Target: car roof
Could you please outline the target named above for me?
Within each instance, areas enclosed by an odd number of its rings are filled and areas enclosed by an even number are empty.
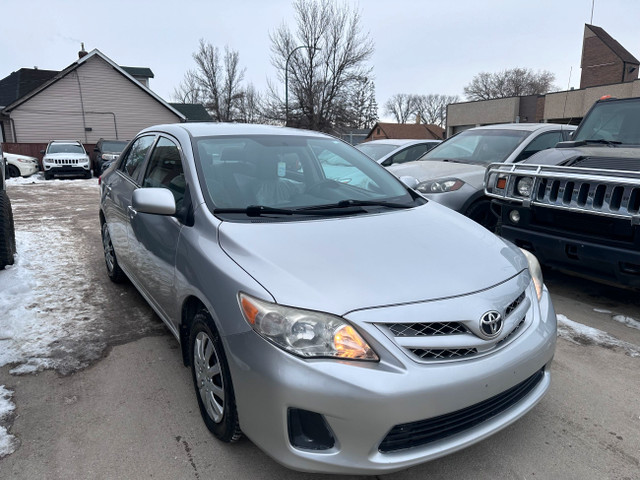
[[[252,124],[230,123],[198,122],[191,123],[182,123],[158,125],[146,128],[140,133],[160,131],[177,134],[186,131],[191,137],[203,137],[233,135],[286,135],[305,136],[328,137],[328,135],[318,132],[307,130],[286,127]]]
[[[80,141],[72,140],[53,140],[49,142],[51,143],[50,144],[56,143],[61,144],[81,144],[81,142]]]
[[[504,124],[494,124],[471,128],[470,130],[489,130],[493,129],[514,130],[533,131],[545,129],[545,130],[557,128],[559,127],[571,130],[575,130],[578,126],[565,124],[545,123],[506,123]]]

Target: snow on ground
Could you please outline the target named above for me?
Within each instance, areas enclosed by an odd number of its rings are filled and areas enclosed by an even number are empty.
[[[640,357],[640,346],[627,342],[618,339],[601,330],[584,325],[573,321],[563,315],[557,314],[558,324],[558,336],[576,344],[585,345],[595,345],[607,348],[619,348],[625,351],[626,354],[632,357]]]
[[[622,315],[614,315],[613,314],[612,319],[627,326],[627,327],[634,328],[640,330],[640,321],[636,320],[631,317],[626,316]]]
[[[6,427],[0,425],[0,459],[5,456],[14,452],[16,447],[17,442],[16,438],[7,431]],[[2,385],[0,385],[0,422],[8,418],[8,416],[14,411],[15,406],[11,401],[11,399],[13,392],[7,389]]]
[[[78,184],[85,186],[89,185],[98,187],[98,182],[97,178],[85,179],[71,179],[63,178],[65,179],[56,178],[49,180],[45,180],[43,172],[39,172],[27,177],[15,177],[6,179],[6,185],[16,185],[39,184],[43,183],[50,184],[63,183],[67,185],[71,183]]]

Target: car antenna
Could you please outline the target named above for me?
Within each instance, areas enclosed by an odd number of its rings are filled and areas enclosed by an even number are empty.
[[[563,113],[562,118],[565,118],[566,107],[567,103],[569,90],[570,88],[570,84],[572,72],[572,66],[570,67],[570,71],[569,78],[567,88],[565,95],[565,99],[563,109]],[[571,118],[567,124],[568,125],[570,124]]]

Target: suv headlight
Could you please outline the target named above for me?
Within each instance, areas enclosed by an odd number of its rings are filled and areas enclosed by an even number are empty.
[[[517,180],[516,187],[517,191],[520,196],[525,197],[530,197],[533,189],[534,181],[533,177],[521,177]]]
[[[529,270],[535,287],[538,300],[540,300],[542,296],[543,288],[543,277],[541,267],[539,262],[535,256],[530,252],[526,250],[521,248],[521,250],[525,256],[528,262]]]
[[[422,182],[416,186],[416,190],[422,193],[444,193],[458,190],[465,184],[462,180],[455,178],[450,178],[444,179],[433,180]]]
[[[245,319],[256,332],[279,347],[291,353],[305,358],[324,357],[353,360],[379,361],[379,358],[373,350],[351,325],[339,317],[325,313],[282,306],[253,298],[241,292],[238,296],[241,310]]]

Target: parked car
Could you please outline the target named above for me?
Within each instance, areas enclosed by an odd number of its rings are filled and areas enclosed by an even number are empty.
[[[384,166],[403,163],[416,160],[428,151],[442,142],[438,140],[388,139],[382,139],[380,140],[373,140],[359,144],[355,147]]]
[[[567,140],[576,127],[568,125],[516,123],[486,126],[469,129],[450,138],[431,150],[417,161],[390,167],[390,171],[397,176],[410,176],[417,179],[416,189],[425,196],[459,212],[490,229],[495,228],[496,216],[490,212],[490,202],[484,193],[484,175],[486,166],[492,162],[515,163],[520,162],[537,152],[554,146],[560,141]]]
[[[46,149],[40,152],[45,155],[42,160],[45,179],[49,180],[57,176],[76,176],[81,175],[87,178],[91,178],[90,160],[81,142],[77,141],[54,140],[49,143]]]
[[[321,133],[287,128],[239,124],[185,123],[143,129],[101,179],[100,221],[107,273],[114,282],[129,278],[180,342],[184,363],[189,366],[203,423],[223,442],[236,441],[243,433],[277,461],[293,469],[334,473],[375,474],[395,471],[459,450],[502,429],[529,411],[547,392],[556,339],[556,318],[535,257],[500,239],[472,221],[417,194],[368,157],[346,143]],[[338,157],[369,180],[357,186],[335,180],[326,160]],[[389,248],[380,256],[380,245],[397,245],[398,239],[406,239],[399,248]]]
[[[539,256],[543,264],[599,280],[640,289],[640,98],[608,99],[597,101],[583,119],[571,141],[559,143],[556,148],[543,151],[511,169],[505,169],[503,165],[491,165],[487,171],[486,193],[494,199],[494,207],[500,214],[496,231],[502,236]]]
[[[15,154],[4,152],[4,156],[6,164],[6,169],[9,177],[16,177],[21,176],[25,177],[36,173],[39,169],[38,159],[37,158],[19,154]]]
[[[95,146],[93,151],[92,166],[93,172],[96,177],[103,173],[118,157],[129,141],[113,140],[108,140],[101,137]]]
[[[14,224],[12,209],[10,201],[6,191],[5,174],[6,168],[4,156],[0,144],[0,270],[4,269],[7,265],[12,265],[14,262],[14,256],[16,252],[16,246]]]

